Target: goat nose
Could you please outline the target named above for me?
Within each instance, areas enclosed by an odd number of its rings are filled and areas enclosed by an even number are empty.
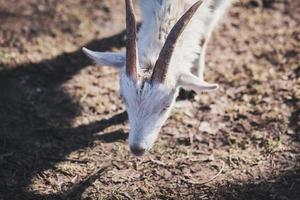
[[[138,145],[132,145],[131,147],[130,145],[130,150],[132,154],[134,154],[136,156],[141,156],[145,153],[146,149],[146,148],[143,147]]]

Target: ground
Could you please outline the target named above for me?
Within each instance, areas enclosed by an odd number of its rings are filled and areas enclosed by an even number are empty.
[[[0,199],[6,200],[83,199],[87,200],[104,199],[211,199],[245,200],[276,199],[285,200],[300,199],[300,89],[300,2],[292,0],[238,0],[213,36],[208,48],[206,80],[221,84],[217,92],[207,93],[180,101],[162,130],[154,148],[144,158],[135,158],[129,154],[127,145],[128,129],[127,116],[118,93],[118,71],[105,67],[95,67],[81,52],[81,46],[100,51],[118,51],[124,47],[124,2],[116,0],[36,0],[10,1],[0,0],[0,184]]]

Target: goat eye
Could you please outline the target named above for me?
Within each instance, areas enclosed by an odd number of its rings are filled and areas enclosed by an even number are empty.
[[[163,113],[167,111],[167,109],[171,106],[167,105],[169,106],[165,106],[162,110],[161,113]]]

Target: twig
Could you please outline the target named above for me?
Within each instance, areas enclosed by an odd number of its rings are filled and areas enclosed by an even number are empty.
[[[154,163],[161,166],[168,167],[169,165],[161,161],[150,158],[149,160]]]
[[[134,200],[133,199],[127,192],[121,192],[120,194],[130,200]]]
[[[191,184],[200,186],[198,185],[204,185],[211,182],[219,176],[223,171],[225,167],[225,163],[226,162],[222,161],[222,166],[218,173],[214,176],[211,178],[207,180],[202,182],[198,182],[193,180],[190,180],[183,178],[180,179],[185,182]]]
[[[229,162],[230,166],[234,167],[238,166],[233,162],[232,158],[232,154],[230,154],[229,157]]]
[[[94,181],[97,177],[109,169],[112,165],[110,163],[100,167],[98,165],[95,170],[82,180],[78,183],[72,186],[69,190],[62,194],[61,193],[61,198],[64,199],[65,199],[68,197],[76,194],[79,193],[87,187],[89,183]]]

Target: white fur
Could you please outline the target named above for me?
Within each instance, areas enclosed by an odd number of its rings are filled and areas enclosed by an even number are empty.
[[[153,144],[156,138],[161,127],[167,119],[169,115],[170,109],[173,107],[178,91],[177,89],[170,89],[161,84],[152,84],[148,81],[135,83],[126,75],[121,77],[120,81],[121,83],[120,88],[123,101],[126,105],[129,118],[130,126],[129,142],[130,146],[141,146],[146,149],[149,149]],[[142,89],[141,84],[145,84]]]
[[[143,68],[153,67],[166,38],[171,29],[177,21],[192,4],[196,2],[196,0],[155,0],[151,1],[147,0],[141,0],[140,2],[144,21],[139,32],[138,48],[139,52],[139,59],[141,67]],[[193,62],[197,59],[202,47],[198,45],[202,39],[209,37],[215,25],[230,4],[231,0],[205,0],[193,17],[191,21],[182,34],[178,42],[171,61],[170,70],[167,77],[176,77],[180,74],[190,71],[193,66]],[[214,10],[209,9],[211,5],[219,6]]]
[[[199,45],[201,41],[205,40],[204,46],[206,46],[207,41],[210,36],[213,29],[219,20],[231,3],[231,0],[205,0],[199,8],[177,42],[175,50],[172,57],[168,73],[164,84],[152,83],[148,81],[157,58],[169,32],[178,20],[197,0],[140,0],[140,4],[143,17],[143,22],[138,35],[138,43],[139,81],[136,83],[127,76],[125,72],[125,54],[119,53],[109,53],[93,52],[84,48],[84,52],[99,65],[112,65],[121,69],[120,88],[121,95],[126,105],[130,123],[129,144],[132,147],[136,147],[143,148],[147,150],[152,146],[157,136],[160,129],[168,117],[178,94],[178,88],[181,87],[198,92],[217,89],[217,85],[208,83],[203,80],[205,47]],[[192,74],[192,70],[197,72]],[[201,63],[199,67],[197,63]]]

